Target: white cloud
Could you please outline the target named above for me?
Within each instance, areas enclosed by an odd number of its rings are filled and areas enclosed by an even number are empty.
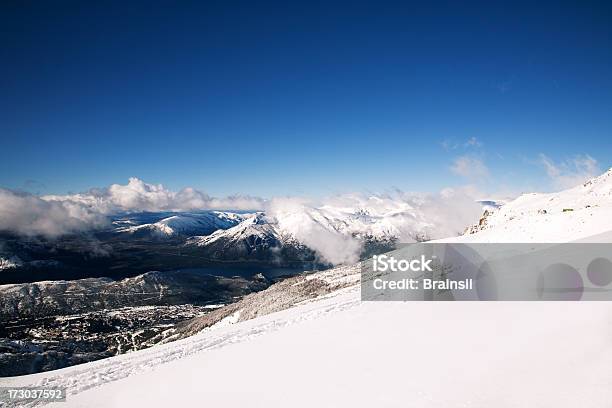
[[[419,208],[422,212],[422,217],[427,220],[430,225],[427,229],[428,235],[431,239],[438,239],[455,236],[463,232],[467,226],[471,225],[478,221],[483,212],[482,206],[474,200],[481,198],[479,194],[469,186],[465,188],[448,188],[441,191],[441,193],[428,195],[422,204]]]
[[[53,237],[68,233],[101,227],[107,224],[107,218],[97,210],[80,204],[68,201],[47,201],[31,194],[19,193],[4,189],[0,189],[0,230],[26,235],[43,235]]]
[[[360,241],[336,228],[332,223],[326,222],[320,211],[306,199],[293,197],[284,197],[271,200],[266,212],[275,219],[280,229],[290,234],[302,243],[318,253],[328,262],[335,264],[350,264],[358,261],[362,246]]]
[[[329,197],[318,202],[300,198],[276,198],[270,201],[266,212],[276,220],[280,229],[289,233],[314,250],[329,262],[336,264],[357,262],[362,248],[362,242],[355,234],[398,237],[399,242],[413,242],[418,238],[435,239],[459,235],[467,226],[476,222],[482,213],[482,209],[469,192],[462,189],[447,189],[437,194],[416,194],[397,191],[391,194],[373,195],[351,194]]]
[[[551,180],[555,189],[564,189],[574,187],[600,174],[601,170],[597,160],[588,155],[577,155],[572,159],[557,163],[541,152],[537,162],[543,166],[548,176]]]
[[[61,196],[42,196],[45,201],[68,201],[83,204],[104,213],[111,213],[119,211],[178,211],[216,209],[253,210],[263,208],[266,200],[245,196],[235,196],[223,198],[211,197],[205,193],[190,187],[181,190],[177,192],[172,191],[159,184],[149,184],[137,178],[130,178],[127,185],[114,184],[104,189],[93,189],[86,193]]]
[[[448,189],[438,194],[416,194],[397,191],[390,194],[371,195],[351,194],[330,197],[317,202],[297,197],[276,198],[266,201],[258,198],[237,196],[224,198],[214,198],[189,187],[174,193],[161,185],[148,184],[134,177],[125,185],[115,184],[103,189],[93,189],[85,193],[62,196],[39,196],[0,189],[0,230],[31,236],[40,235],[54,237],[64,234],[101,228],[109,225],[108,215],[125,211],[149,211],[219,209],[264,209],[278,224],[281,230],[292,235],[301,242],[314,250],[325,260],[335,264],[352,263],[358,260],[364,242],[356,234],[377,235],[388,234],[399,238],[400,242],[413,242],[416,238],[425,237],[432,239],[456,235],[479,218],[481,210],[470,191]]]
[[[468,179],[477,181],[481,181],[489,177],[489,171],[487,167],[482,160],[472,156],[461,156],[457,157],[450,168],[452,172],[463,177]]]
[[[114,184],[105,189],[93,189],[85,193],[59,196],[53,195],[39,197],[28,193],[20,193],[0,188],[0,230],[26,235],[42,235],[52,237],[64,234],[102,227],[108,223],[107,216],[122,211],[134,212],[143,211],[176,211],[218,209],[251,210],[262,209],[265,205],[265,200],[258,198],[239,196],[215,198],[193,188],[186,188],[176,192],[169,190],[162,185],[148,184],[137,178],[130,178],[127,185]]]

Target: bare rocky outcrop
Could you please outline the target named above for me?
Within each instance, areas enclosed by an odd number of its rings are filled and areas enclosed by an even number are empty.
[[[466,228],[463,235],[475,234],[476,233],[483,230],[487,228],[488,222],[488,217],[492,215],[495,211],[487,209],[483,212],[483,214],[479,220],[478,224],[475,224],[470,226]]]

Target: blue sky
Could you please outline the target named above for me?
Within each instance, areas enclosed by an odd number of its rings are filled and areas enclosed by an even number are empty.
[[[412,191],[434,191],[449,185],[476,184],[484,191],[519,191],[555,188],[556,177],[581,172],[581,164],[591,157],[602,171],[612,166],[612,6],[607,2],[543,3],[473,3],[301,2],[199,2],[90,5],[82,2],[4,2],[1,6],[0,67],[0,186],[40,193],[62,193],[126,182],[130,175],[175,189],[190,185],[214,195],[245,194],[264,196],[292,194],[319,195],[350,191],[383,191],[393,188]]]

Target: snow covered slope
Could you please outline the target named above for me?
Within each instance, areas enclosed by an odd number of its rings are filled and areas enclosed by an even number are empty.
[[[575,407],[596,408],[609,406],[612,399],[612,308],[606,302],[359,302],[359,268],[344,267],[292,278],[194,321],[176,333],[178,337],[198,330],[196,335],[145,350],[54,372],[0,380],[1,385],[34,384],[68,386],[68,403],[58,403],[57,407],[192,406],[206,405],[231,407],[260,406],[264,407],[369,406],[447,408]],[[463,241],[549,242],[589,238],[587,234],[599,234],[597,240],[610,236],[610,172],[584,185],[558,194],[525,196],[507,204],[491,216],[482,230],[454,240]],[[560,235],[568,226],[570,232]]]
[[[220,229],[226,229],[236,225],[245,219],[245,215],[228,212],[212,211],[200,213],[182,213],[164,218],[157,222],[131,226],[121,226],[114,231],[121,233],[140,234],[138,235],[149,234],[153,236],[164,237],[179,235],[187,236],[196,235],[206,235],[214,232]]]
[[[306,259],[311,255],[311,251],[289,234],[282,232],[276,223],[260,212],[250,216],[231,228],[218,230],[207,236],[195,236],[188,239],[185,245],[199,247],[204,254],[210,258],[236,261],[242,259],[259,260],[288,259],[293,260]]]
[[[119,407],[132,406],[155,407],[208,405],[230,407],[259,406],[274,407],[353,406],[410,406],[445,408],[452,406],[481,407],[605,407],[612,399],[611,375],[612,351],[609,339],[610,309],[599,303],[360,303],[358,288],[353,286],[292,308],[235,324],[224,322],[187,339],[100,361],[44,374],[0,380],[1,385],[33,384],[67,386],[70,393],[67,403],[58,403],[57,407]]]
[[[486,216],[480,221],[480,225],[473,226],[470,230],[474,235],[458,238],[462,241],[475,242],[566,242],[582,239],[612,230],[612,168],[605,173],[576,187],[556,193],[545,194],[537,193],[524,194],[515,200],[503,206],[497,210],[488,210]]]
[[[282,241],[282,236],[276,227],[266,219],[266,216],[261,212],[247,218],[240,223],[226,230],[219,230],[208,236],[195,236],[190,239],[189,243],[199,246],[204,246],[211,245],[217,242],[223,242],[229,244],[239,245],[246,241],[250,241],[254,242],[261,241]]]

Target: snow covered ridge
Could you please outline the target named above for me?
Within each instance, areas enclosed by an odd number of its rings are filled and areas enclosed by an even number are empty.
[[[467,229],[468,237],[460,239],[470,242],[567,242],[594,236],[612,230],[612,168],[605,173],[573,188],[555,193],[533,193],[525,194],[497,209],[487,211],[478,224]]]
[[[232,243],[237,244],[245,239],[249,239],[253,241],[262,241],[268,239],[274,239],[280,243],[284,240],[281,233],[274,224],[274,220],[270,220],[261,211],[244,219],[238,224],[226,229],[219,229],[208,235],[198,236],[194,236],[189,239],[187,245],[203,246],[207,246],[222,240],[226,240]]]
[[[125,220],[115,220],[113,224],[117,225],[128,224],[128,226],[121,226],[114,231],[121,233],[139,234],[140,233],[155,235],[162,237],[167,237],[179,235],[207,235],[221,229],[227,229],[238,224],[251,214],[240,214],[228,212],[214,211],[200,213],[182,213],[170,216],[156,222],[137,225],[129,225],[130,221],[129,217]]]
[[[612,169],[607,172],[577,187],[557,193],[545,194],[534,193],[526,194],[502,206],[497,203],[487,203],[492,207],[485,210],[484,222],[470,229],[470,233],[459,237],[443,239],[442,241],[473,242],[566,242],[593,237],[612,230]],[[306,299],[311,299],[360,282],[359,264],[356,265],[340,267],[308,275],[295,277],[274,285],[262,292],[249,295],[240,302],[227,306],[189,324],[179,331],[178,337],[188,336],[224,320],[234,322],[244,321],[266,313],[281,310],[294,305]],[[323,217],[322,225],[331,226],[336,218]],[[258,225],[257,220],[265,225],[262,217],[248,221],[250,225]],[[323,214],[318,211],[311,215],[315,220]],[[351,228],[349,223],[339,223],[345,228]],[[378,232],[387,231],[378,224]],[[224,232],[220,232],[210,239],[216,239]],[[310,287],[314,282],[321,283]],[[309,290],[303,291],[307,286]]]
[[[451,237],[440,241],[473,242],[569,242],[582,239],[601,240],[595,236],[612,231],[612,169],[602,175],[574,188],[557,193],[545,194],[533,193],[524,195],[504,205],[490,204],[492,208],[487,208],[481,224],[470,228],[468,234],[458,237]],[[309,275],[293,278],[272,286],[265,291],[247,296],[243,301],[227,306],[191,323],[179,337],[183,337],[185,333],[192,334],[231,316],[238,316],[236,321],[242,321],[264,314],[266,310],[277,311],[295,304],[304,299],[301,295],[296,296],[294,285],[299,285],[308,280],[327,282],[332,282],[331,286],[316,286],[312,298],[352,284],[357,284],[360,280],[358,264],[351,267],[342,267]]]
[[[288,248],[293,252],[303,253],[305,248],[312,250],[328,264],[349,264],[357,262],[364,253],[372,249],[391,249],[396,242],[413,242],[459,235],[467,224],[477,220],[482,211],[480,204],[457,192],[449,190],[438,195],[428,196],[393,197],[352,195],[337,197],[321,206],[317,206],[302,200],[289,198],[272,200],[265,212],[261,212],[237,225],[226,230],[220,230],[208,236],[192,237],[186,244],[211,249],[213,253],[230,254],[240,256],[272,248]],[[234,253],[231,248],[243,248]]]
[[[184,244],[188,247],[197,248],[197,253],[206,256],[211,259],[230,261],[234,262],[239,260],[273,262],[282,263],[286,261],[312,260],[316,258],[313,251],[290,234],[279,229],[276,221],[260,212],[248,217],[238,224],[228,229],[220,229],[207,236],[196,236],[188,238]]]

